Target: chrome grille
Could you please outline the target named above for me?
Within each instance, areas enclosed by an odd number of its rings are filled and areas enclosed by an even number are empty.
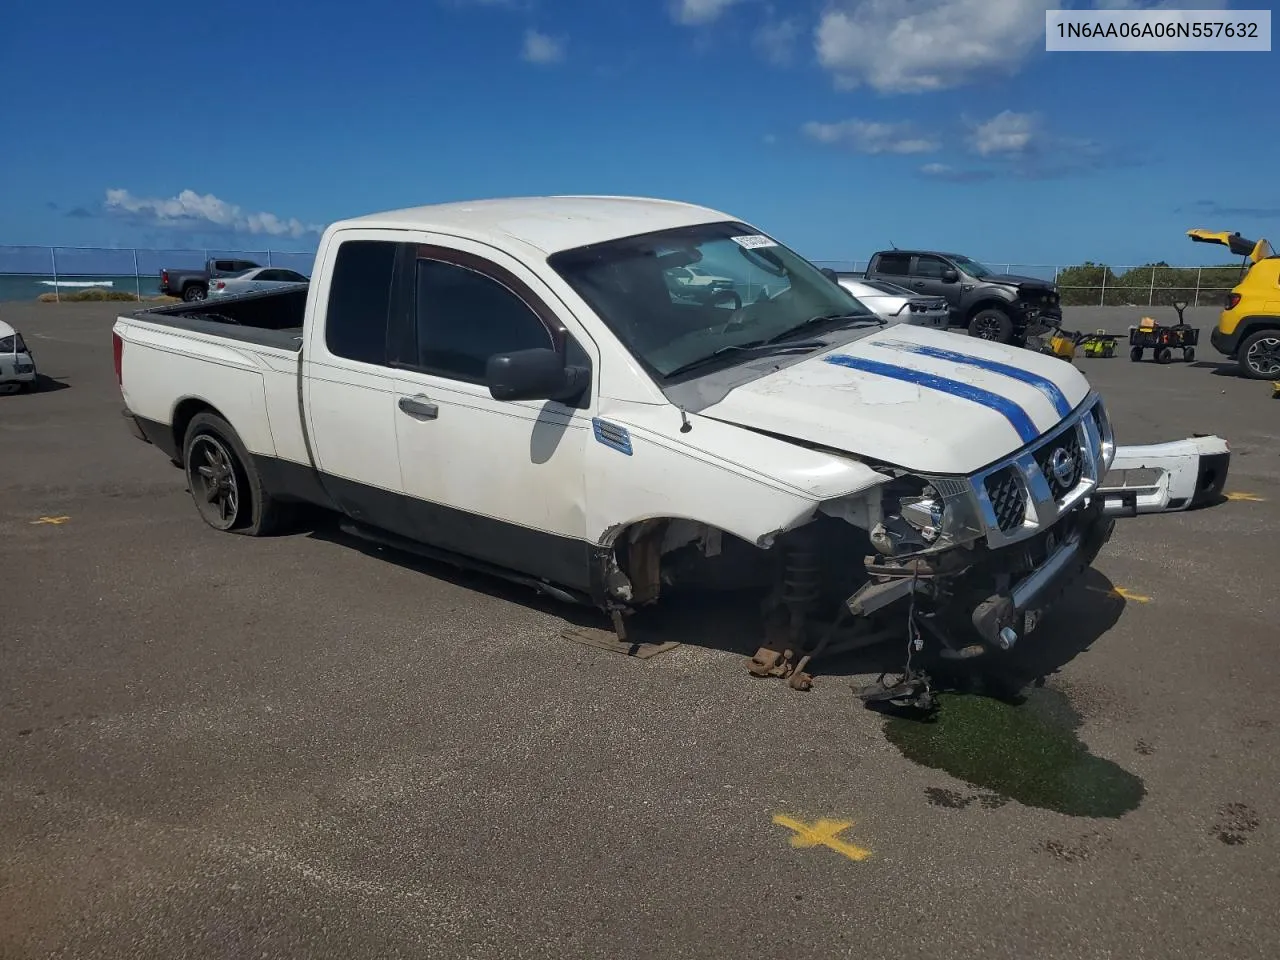
[[[1053,526],[1063,514],[1091,495],[1114,459],[1115,445],[1107,414],[1097,394],[1091,394],[1072,414],[1047,434],[1006,459],[993,463],[967,479],[971,497],[975,498],[989,547],[997,547],[1021,541]],[[1058,452],[1059,478],[1054,476],[1053,459]]]
[[[1034,452],[1034,456],[1055,500],[1060,501],[1075,488],[1081,478],[1083,466],[1083,452],[1078,431],[1070,429]]]
[[[1024,523],[1026,508],[1026,494],[1015,468],[1009,466],[989,474],[984,481],[985,489],[992,506],[999,529],[1003,532],[1008,533],[1020,527]]]

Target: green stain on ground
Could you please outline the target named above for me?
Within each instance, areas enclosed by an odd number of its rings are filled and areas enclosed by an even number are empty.
[[[1035,687],[1020,705],[975,695],[940,694],[940,710],[928,721],[894,717],[886,722],[886,736],[910,761],[944,771],[962,781],[1027,805],[1079,817],[1116,818],[1138,807],[1146,791],[1142,780],[1111,761],[1092,755],[1075,733],[1082,721],[1061,692]]]

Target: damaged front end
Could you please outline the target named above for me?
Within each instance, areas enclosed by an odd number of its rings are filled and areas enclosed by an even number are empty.
[[[1053,430],[1010,456],[967,476],[924,475],[880,464],[886,482],[816,506],[812,513],[751,542],[687,520],[649,520],[618,532],[601,558],[607,603],[620,639],[626,639],[622,614],[655,601],[668,585],[759,591],[765,636],[747,666],[753,676],[783,678],[793,689],[808,689],[818,659],[888,642],[904,644],[904,670],[856,691],[865,703],[887,702],[929,710],[935,706],[930,669],[953,667],[1011,650],[1033,631],[1055,601],[1087,571],[1114,530],[1115,516],[1137,509],[1177,509],[1222,489],[1227,467],[1224,442],[1212,437],[1149,448],[1118,448],[1102,400],[1094,393]],[[1165,468],[1166,476],[1154,489],[1120,493],[1101,484],[1115,468],[1141,465]]]

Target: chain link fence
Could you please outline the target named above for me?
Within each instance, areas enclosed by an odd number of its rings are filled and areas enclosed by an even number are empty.
[[[1240,264],[1205,266],[1177,267],[1164,264],[1133,266],[1112,266],[1088,262],[1076,265],[1019,264],[983,261],[994,272],[1027,276],[1055,283],[1065,306],[1114,306],[1118,307],[1169,306],[1181,300],[1191,306],[1223,307],[1230,291],[1240,281],[1241,269]],[[859,273],[866,270],[868,260],[819,260],[814,263],[843,272]]]
[[[12,246],[0,245],[0,300],[55,299],[89,289],[143,299],[159,296],[159,276],[162,269],[202,269],[210,258],[248,259],[264,266],[283,267],[311,276],[315,251],[115,248]],[[1087,262],[1076,266],[987,262],[992,271],[1028,276],[1056,283],[1066,306],[1169,306],[1180,300],[1192,306],[1221,306],[1241,275],[1239,265],[1175,267],[1164,264],[1133,266],[1111,266]],[[867,267],[867,260],[816,260],[816,264],[843,272],[863,272]]]
[[[56,299],[90,290],[99,291],[119,299],[148,299],[160,296],[160,274],[162,270],[202,270],[210,258],[251,260],[265,267],[283,267],[311,276],[315,252],[261,250],[52,247],[0,245],[0,301]]]

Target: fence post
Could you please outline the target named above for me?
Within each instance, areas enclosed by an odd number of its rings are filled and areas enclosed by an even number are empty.
[[[51,261],[53,276],[55,291],[55,302],[60,303],[60,287],[58,281],[58,272],[56,254],[56,248],[50,246]]]
[[[1202,267],[1198,267],[1197,270],[1196,286],[1194,304],[1197,308],[1199,305],[1198,300],[1200,291],[1202,271]]]
[[[1105,286],[1107,273],[1109,268],[1104,264],[1102,267],[1100,295],[1100,301],[1099,306],[1105,306]]]
[[[140,303],[142,300],[140,286],[140,277],[137,254],[137,248],[132,248],[133,265],[135,277],[135,291]]]
[[[1059,270],[1060,270],[1059,266],[1055,265],[1054,270],[1053,284],[1056,288],[1058,282]]]
[[[267,256],[267,262],[268,260],[267,267],[273,267],[272,256],[272,252],[269,248],[266,252]]]
[[[1149,307],[1153,305],[1155,279],[1157,267],[1153,264],[1149,292],[1149,300],[1148,305]]]

